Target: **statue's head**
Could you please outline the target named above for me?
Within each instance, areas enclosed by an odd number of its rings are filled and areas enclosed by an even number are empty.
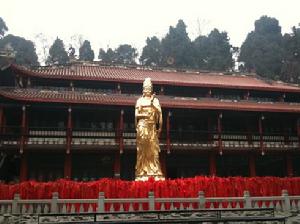
[[[152,85],[151,78],[145,78],[144,82],[143,83],[143,94],[146,95],[151,95],[153,91],[153,87]]]

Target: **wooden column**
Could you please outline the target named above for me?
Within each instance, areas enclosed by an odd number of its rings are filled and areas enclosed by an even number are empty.
[[[68,111],[67,125],[66,136],[66,151],[64,165],[64,177],[65,179],[69,179],[71,178],[72,166],[72,158],[71,151],[72,133],[72,110],[71,106],[69,106]]]
[[[27,153],[23,153],[22,155],[21,153],[20,162],[20,182],[26,181],[28,178],[28,168]]]
[[[121,94],[122,90],[121,92],[121,84],[119,83],[118,82],[116,92],[119,94]]]
[[[293,177],[293,164],[292,157],[290,153],[289,152],[286,156],[286,162],[287,176],[289,177]]]
[[[250,92],[248,91],[244,93],[243,98],[244,100],[248,100],[250,95]]]
[[[209,172],[210,176],[216,176],[217,169],[216,166],[216,157],[215,153],[210,153],[209,156]]]
[[[211,98],[212,94],[212,90],[210,88],[206,94],[206,96],[207,98]]]
[[[3,106],[0,106],[0,135],[2,135],[3,134],[2,129],[3,131],[4,121],[4,110]]]
[[[65,154],[64,169],[64,178],[66,179],[70,179],[72,174],[72,156],[69,152],[69,154]]]
[[[298,147],[300,150],[300,119],[297,119],[296,126],[297,133],[298,139]]]
[[[119,179],[120,179],[120,163],[121,165],[120,158],[120,154],[121,153],[117,152],[113,155],[115,155],[114,164],[114,178]]]
[[[124,125],[124,111],[123,108],[120,112],[119,125],[119,132],[118,130],[119,134],[118,134],[119,136],[119,153],[122,154],[124,150],[124,141],[123,137]]]
[[[223,151],[222,146],[222,140],[221,136],[222,132],[222,125],[221,121],[222,117],[222,113],[220,111],[218,114],[217,124],[218,140],[218,146],[220,155],[222,155]]]
[[[71,149],[72,135],[72,110],[71,105],[68,109],[68,113],[67,126],[67,130],[66,135],[67,133],[66,140],[66,154],[70,154]]]
[[[166,144],[167,152],[169,155],[171,147],[170,132],[170,122],[171,112],[169,111],[167,115],[166,124]]]
[[[212,143],[213,139],[212,132],[211,134],[212,130],[211,123],[211,118],[209,115],[207,118],[207,139],[208,143]]]
[[[164,177],[167,178],[166,165],[166,153],[162,151],[160,153],[160,158],[159,156],[160,161],[161,169]]]
[[[260,149],[263,156],[265,154],[263,144],[263,126],[262,121],[264,120],[264,116],[262,114],[259,118],[258,122],[258,126],[260,139]]]
[[[251,177],[255,177],[256,175],[256,168],[255,159],[255,155],[252,153],[250,153],[249,156],[249,176]]]
[[[26,124],[26,107],[24,104],[22,107],[22,115],[21,126],[21,130],[20,147],[20,154],[23,154],[25,145],[25,140],[27,132],[26,129],[27,131]]]

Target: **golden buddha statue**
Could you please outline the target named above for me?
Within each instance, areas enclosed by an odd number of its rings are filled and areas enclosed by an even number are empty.
[[[149,177],[153,177],[157,180],[160,179],[164,179],[161,169],[159,158],[159,153],[160,151],[158,137],[162,129],[162,113],[159,101],[155,96],[150,78],[146,78],[143,84],[143,95],[137,100],[135,108],[135,125],[137,133],[136,141],[137,147],[137,160],[135,170],[135,180],[148,180]]]

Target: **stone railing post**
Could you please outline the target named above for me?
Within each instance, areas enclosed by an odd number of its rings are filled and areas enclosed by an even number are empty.
[[[105,197],[104,192],[99,192],[98,201],[98,212],[104,212],[105,211],[104,207],[104,203]]]
[[[58,192],[53,192],[52,195],[51,203],[50,212],[53,213],[58,213]]]
[[[282,190],[282,196],[284,200],[283,201],[283,211],[288,212],[289,212],[291,207],[290,205],[290,201],[289,197],[288,192],[287,190]]]
[[[244,191],[244,199],[245,205],[244,205],[246,209],[250,209],[252,207],[251,203],[252,204],[250,195],[249,191]]]
[[[206,201],[205,196],[203,191],[199,191],[198,194],[199,208],[200,209],[204,209],[205,207],[205,203]]]
[[[154,192],[150,191],[148,194],[149,208],[150,211],[154,211],[155,209],[155,203]]]
[[[18,204],[20,199],[20,195],[19,194],[15,194],[14,197],[13,201],[12,202],[12,214],[19,214],[20,211],[19,208]]]

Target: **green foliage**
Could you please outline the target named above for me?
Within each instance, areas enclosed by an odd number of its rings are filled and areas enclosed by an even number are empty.
[[[99,60],[105,63],[114,63],[115,61],[115,55],[114,51],[110,48],[105,52],[105,50],[101,48],[100,47],[98,59],[101,59]]]
[[[177,67],[191,67],[193,64],[192,48],[192,44],[190,38],[189,38],[186,30],[186,26],[183,20],[179,20],[176,26],[177,27],[174,27],[170,26],[169,31],[166,35],[162,40],[161,42],[162,56],[162,64],[166,66],[169,65]]]
[[[154,36],[150,38],[147,38],[146,42],[146,46],[143,49],[140,59],[141,64],[145,65],[160,66],[162,62],[161,41],[155,36]]]
[[[282,68],[281,79],[285,81],[297,83],[299,84],[300,80],[300,28],[293,27],[292,29],[292,33],[284,35],[283,40],[284,55],[283,64]]]
[[[0,40],[4,35],[7,30],[8,32],[8,27],[7,27],[5,22],[0,16]]]
[[[262,16],[260,19],[255,22],[255,30],[249,33],[241,48],[239,60],[245,63],[245,69],[249,71],[256,71],[259,75],[274,79],[280,74],[283,55],[282,45],[282,41],[281,28],[278,24],[278,19],[272,18],[266,16]]]
[[[1,39],[0,42],[0,48],[12,47],[15,53],[15,61],[17,64],[24,65],[34,66],[39,64],[38,62],[38,58],[36,52],[33,42],[20,37],[9,34]]]
[[[122,44],[124,45],[120,45],[115,51],[115,58],[117,63],[128,64],[134,64],[136,63],[135,60],[138,55],[137,50],[130,45],[126,44]]]
[[[58,38],[54,41],[54,42],[52,46],[51,46],[49,50],[49,54],[48,58],[46,62],[46,64],[64,64],[68,62],[69,60],[68,54],[67,53],[64,47],[64,44],[62,40]]]
[[[133,46],[126,44],[122,44],[124,45],[121,45],[113,51],[110,47],[106,52],[102,48],[99,50],[99,54],[98,58],[103,62],[108,63],[129,64],[134,64],[136,63],[135,60],[138,54],[136,49],[132,47]]]
[[[194,51],[194,57],[195,65],[197,68],[209,70],[214,70],[223,71],[231,69],[233,65],[231,46],[229,43],[229,39],[226,32],[219,32],[218,29],[214,29],[208,36],[200,36],[193,41]]]
[[[94,59],[94,52],[91,48],[90,42],[87,40],[85,40],[82,45],[79,49],[79,59],[85,61],[93,61]]]

